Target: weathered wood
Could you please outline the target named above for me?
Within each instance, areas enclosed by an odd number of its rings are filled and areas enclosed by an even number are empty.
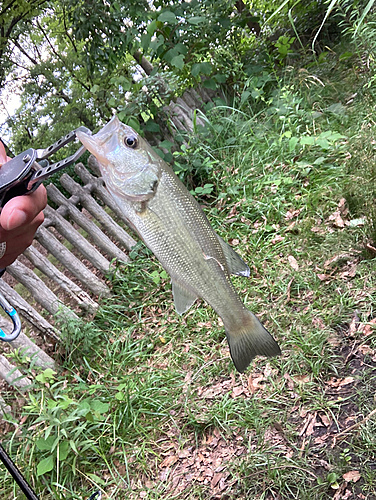
[[[26,251],[25,249],[24,254],[36,268],[43,272],[47,277],[51,279],[57,284],[75,300],[81,308],[93,312],[98,309],[98,304],[83,290],[66,276],[58,269],[44,256],[33,246],[30,246]]]
[[[31,341],[22,331],[17,338],[13,341],[9,343],[12,349],[19,349],[21,353],[31,359],[32,365],[38,366],[44,368],[51,368],[55,366],[55,361],[43,350],[38,346]]]
[[[129,227],[128,222],[124,215],[121,211],[117,204],[104,186],[103,178],[97,178],[90,174],[85,168],[82,163],[78,163],[75,167],[75,171],[85,184],[91,184],[91,189],[104,204],[109,207],[114,214],[123,222]],[[89,158],[89,164],[93,170],[99,169],[97,160],[92,154]],[[130,244],[130,248],[136,245],[136,241],[131,238]]]
[[[77,278],[95,295],[100,296],[109,296],[110,292],[109,288],[80,262],[51,232],[42,225],[35,234],[35,239],[55,257]]]
[[[6,381],[10,385],[22,390],[23,389],[27,389],[32,385],[31,380],[24,375],[14,366],[2,355],[0,355],[0,378]]]
[[[84,187],[75,182],[68,174],[63,174],[60,179],[60,183],[69,193],[78,197],[82,206],[101,224],[104,229],[124,247],[130,250],[135,243],[133,239],[129,236],[127,232],[123,230],[103,208],[95,201],[91,195],[91,185],[90,183]],[[129,257],[124,253],[124,255],[129,262]]]
[[[104,252],[111,256],[112,259],[118,259],[124,262],[130,261],[129,260],[128,256],[110,240],[93,221],[89,220],[76,206],[69,202],[65,196],[53,185],[49,185],[47,188],[48,195],[53,202],[65,208],[69,217],[87,232],[97,246]],[[86,257],[92,262],[89,255]]]
[[[0,419],[6,416],[7,415],[11,415],[12,410],[10,406],[6,404],[6,403],[2,397],[0,395]]]
[[[42,226],[52,226],[80,252],[91,263],[105,275],[110,270],[110,262],[92,245],[87,240],[87,239],[76,230],[69,221],[68,221],[57,211],[48,206],[44,210],[46,218]],[[65,267],[69,269],[69,265]]]
[[[18,349],[22,354],[32,359],[32,365],[37,366],[44,368],[54,367],[55,363],[53,359],[38,346],[35,344],[21,331],[21,332],[17,338],[11,342],[7,343],[10,348],[14,350]],[[0,327],[3,331],[7,332],[11,332],[13,328],[13,323],[5,318],[0,317]]]
[[[45,319],[12,288],[5,281],[1,279],[0,282],[0,293],[2,293],[13,306],[22,317],[28,321],[31,325],[37,329],[42,333],[47,335],[55,339],[55,340],[59,340],[58,331]]]
[[[15,262],[7,267],[7,272],[29,290],[35,300],[52,315],[56,315],[57,313],[62,311],[65,315],[77,318],[76,314],[63,303],[45,284],[35,273],[19,261],[17,259]]]

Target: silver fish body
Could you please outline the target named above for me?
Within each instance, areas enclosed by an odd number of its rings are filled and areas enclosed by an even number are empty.
[[[216,234],[199,205],[172,170],[135,131],[114,117],[103,129],[93,136],[78,131],[77,137],[97,159],[108,189],[132,227],[170,275],[176,311],[181,314],[188,310],[199,296],[209,303],[223,321],[232,358],[238,371],[243,372],[256,355],[274,356],[280,354],[279,346],[258,320],[244,305],[231,283],[230,274],[249,276],[249,268],[235,251]]]

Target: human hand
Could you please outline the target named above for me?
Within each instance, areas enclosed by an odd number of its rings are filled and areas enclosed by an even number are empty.
[[[2,258],[0,258],[0,270],[14,262],[19,255],[32,243],[34,235],[37,229],[42,223],[44,219],[44,215],[42,211],[45,207],[47,203],[47,196],[45,188],[41,184],[37,190],[29,195],[20,196],[13,198],[6,203],[0,214],[0,242],[6,242],[6,251]],[[0,141],[0,166],[10,159],[6,155],[4,145]]]

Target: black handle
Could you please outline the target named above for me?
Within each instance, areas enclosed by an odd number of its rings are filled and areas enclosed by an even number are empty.
[[[0,443],[0,458],[3,463],[25,495],[28,500],[39,500],[39,498],[32,489],[23,476],[17,467],[8,455]]]

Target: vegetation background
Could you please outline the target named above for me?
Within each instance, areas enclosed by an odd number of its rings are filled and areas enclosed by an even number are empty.
[[[47,2],[6,0],[0,3],[0,85],[4,109],[11,93],[20,93],[22,104],[1,126],[0,131],[11,152],[47,145],[81,124],[97,130],[115,113],[149,139],[201,202],[214,228],[248,261],[252,269],[251,279],[237,278],[233,281],[244,300],[279,341],[284,353],[278,360],[257,359],[245,375],[236,374],[230,359],[221,323],[209,307],[199,302],[181,319],[174,312],[168,276],[141,243],[132,251],[132,265],[118,265],[110,277],[114,295],[103,303],[94,320],[62,325],[64,337],[55,350],[62,370],[33,371],[35,387],[27,396],[11,391],[2,395],[18,417],[1,421],[1,442],[42,499],[85,499],[91,490],[102,489],[105,498],[122,499],[332,499],[376,499],[376,421],[375,417],[376,361],[375,295],[376,237],[375,180],[376,9],[373,1],[263,1],[193,0],[189,2],[69,0]],[[164,106],[190,88],[203,90],[210,96],[194,114],[190,133],[175,128]],[[7,472],[0,466],[2,499],[24,498]]]

